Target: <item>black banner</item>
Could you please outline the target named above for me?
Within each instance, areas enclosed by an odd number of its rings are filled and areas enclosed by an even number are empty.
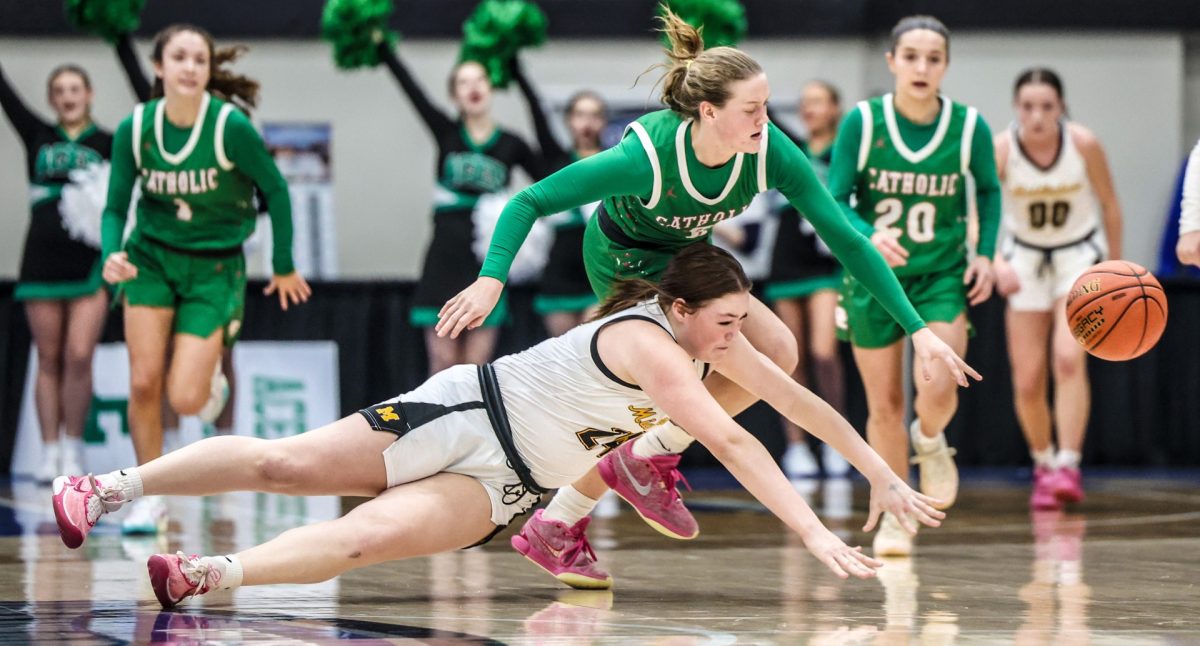
[[[750,38],[801,36],[859,36],[885,34],[900,17],[916,13],[933,14],[954,30],[1157,30],[1174,32],[1200,29],[1200,4],[1193,0],[1161,0],[1150,4],[1137,0],[1094,0],[1090,2],[1048,2],[1041,0],[814,0],[745,0]],[[210,0],[188,3],[171,0],[148,0],[138,36],[149,36],[170,23],[188,22],[203,26],[219,38],[312,38],[317,36],[324,0]],[[649,38],[657,0],[537,0],[548,17],[550,38]],[[479,0],[397,0],[391,24],[405,38],[459,38],[462,24]],[[0,36],[67,36],[78,35],[66,21],[61,0],[0,0]]]

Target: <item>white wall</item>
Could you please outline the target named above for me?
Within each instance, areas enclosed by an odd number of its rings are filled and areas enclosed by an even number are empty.
[[[1054,66],[1063,74],[1073,117],[1096,130],[1106,147],[1129,223],[1126,228],[1126,257],[1151,265],[1177,164],[1188,147],[1184,133],[1184,88],[1190,86],[1192,111],[1196,111],[1196,67],[1190,68],[1191,85],[1185,86],[1183,37],[1158,35],[1037,33],[1033,34],[959,34],[954,39],[946,92],[956,100],[975,104],[997,131],[1011,119],[1010,85],[1021,68],[1035,64]],[[263,100],[256,121],[326,121],[333,125],[333,162],[340,256],[345,277],[414,278],[431,228],[429,204],[433,179],[434,146],[405,98],[384,70],[343,73],[333,67],[328,46],[318,41],[250,41],[251,52],[237,67],[264,82]],[[650,88],[657,76],[652,71],[634,88],[636,76],[660,57],[654,41],[561,41],[527,54],[526,67],[546,98],[562,97],[587,86],[617,100],[656,103]],[[885,42],[864,39],[807,39],[783,41],[747,41],[743,47],[764,65],[773,82],[776,103],[793,103],[803,82],[814,77],[831,80],[840,87],[847,103],[892,85],[882,58]],[[96,121],[111,130],[129,112],[134,101],[113,54],[98,40],[0,39],[0,64],[27,102],[49,118],[43,87],[50,69],[65,60],[82,63],[94,77]],[[24,152],[11,128],[0,126],[0,277],[16,276],[27,220]],[[457,52],[454,42],[403,42],[402,55],[433,97],[443,100],[446,75]],[[515,90],[498,95],[496,115],[502,124],[533,140],[526,112]]]

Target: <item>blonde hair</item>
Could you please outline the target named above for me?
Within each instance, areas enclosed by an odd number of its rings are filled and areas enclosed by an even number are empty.
[[[671,47],[665,51],[669,61],[653,66],[647,70],[663,67],[667,69],[660,81],[662,86],[661,102],[684,117],[698,118],[700,103],[707,102],[722,108],[730,97],[729,84],[763,73],[762,67],[751,57],[735,48],[727,47],[704,48],[702,32],[686,22],[668,8],[664,7],[663,15],[658,17],[660,24],[659,31],[667,35]]]

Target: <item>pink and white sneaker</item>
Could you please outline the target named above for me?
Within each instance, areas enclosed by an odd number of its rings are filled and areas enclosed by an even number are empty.
[[[697,522],[684,505],[676,487],[679,480],[691,488],[677,469],[681,456],[677,454],[642,458],[632,453],[633,441],[628,441],[607,455],[598,465],[598,471],[605,483],[623,499],[632,505],[645,522],[664,535],[678,539],[687,540],[695,538],[699,533]]]
[[[53,508],[62,541],[69,548],[74,549],[81,546],[101,515],[114,511],[124,503],[117,488],[101,487],[90,473],[88,476],[60,476],[54,479],[52,486],[53,496]]]
[[[224,573],[219,567],[215,567],[198,555],[186,556],[182,551],[175,554],[155,554],[148,559],[147,566],[152,586],[157,598],[164,609],[171,609],[187,598],[202,595],[217,587]]]
[[[585,532],[591,518],[586,516],[573,526],[567,526],[564,522],[543,518],[543,510],[538,509],[517,534],[510,539],[514,549],[560,581],[576,589],[609,589],[612,585],[612,577],[596,565],[596,556],[586,537]]]
[[[1033,486],[1030,498],[1030,508],[1039,511],[1048,511],[1060,509],[1062,505],[1055,493],[1054,488],[1057,473],[1054,469],[1047,467],[1035,467],[1033,477]]]
[[[1077,468],[1061,467],[1056,472],[1053,482],[1053,493],[1061,503],[1081,503],[1084,499],[1084,491],[1082,486],[1081,471]]]

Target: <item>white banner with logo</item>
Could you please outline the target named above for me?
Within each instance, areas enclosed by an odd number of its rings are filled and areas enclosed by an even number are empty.
[[[233,394],[234,433],[269,439],[293,435],[336,421],[340,411],[337,348],[334,342],[264,342],[241,342],[234,347],[235,387]],[[127,417],[129,382],[128,354],[124,343],[98,345],[93,363],[93,401],[84,432],[84,468],[94,473],[102,473],[136,464]],[[34,400],[37,365],[35,353],[32,349],[12,466],[13,475],[32,475],[40,462],[42,445]],[[184,445],[198,440],[213,432],[193,416],[180,421],[180,444]]]

